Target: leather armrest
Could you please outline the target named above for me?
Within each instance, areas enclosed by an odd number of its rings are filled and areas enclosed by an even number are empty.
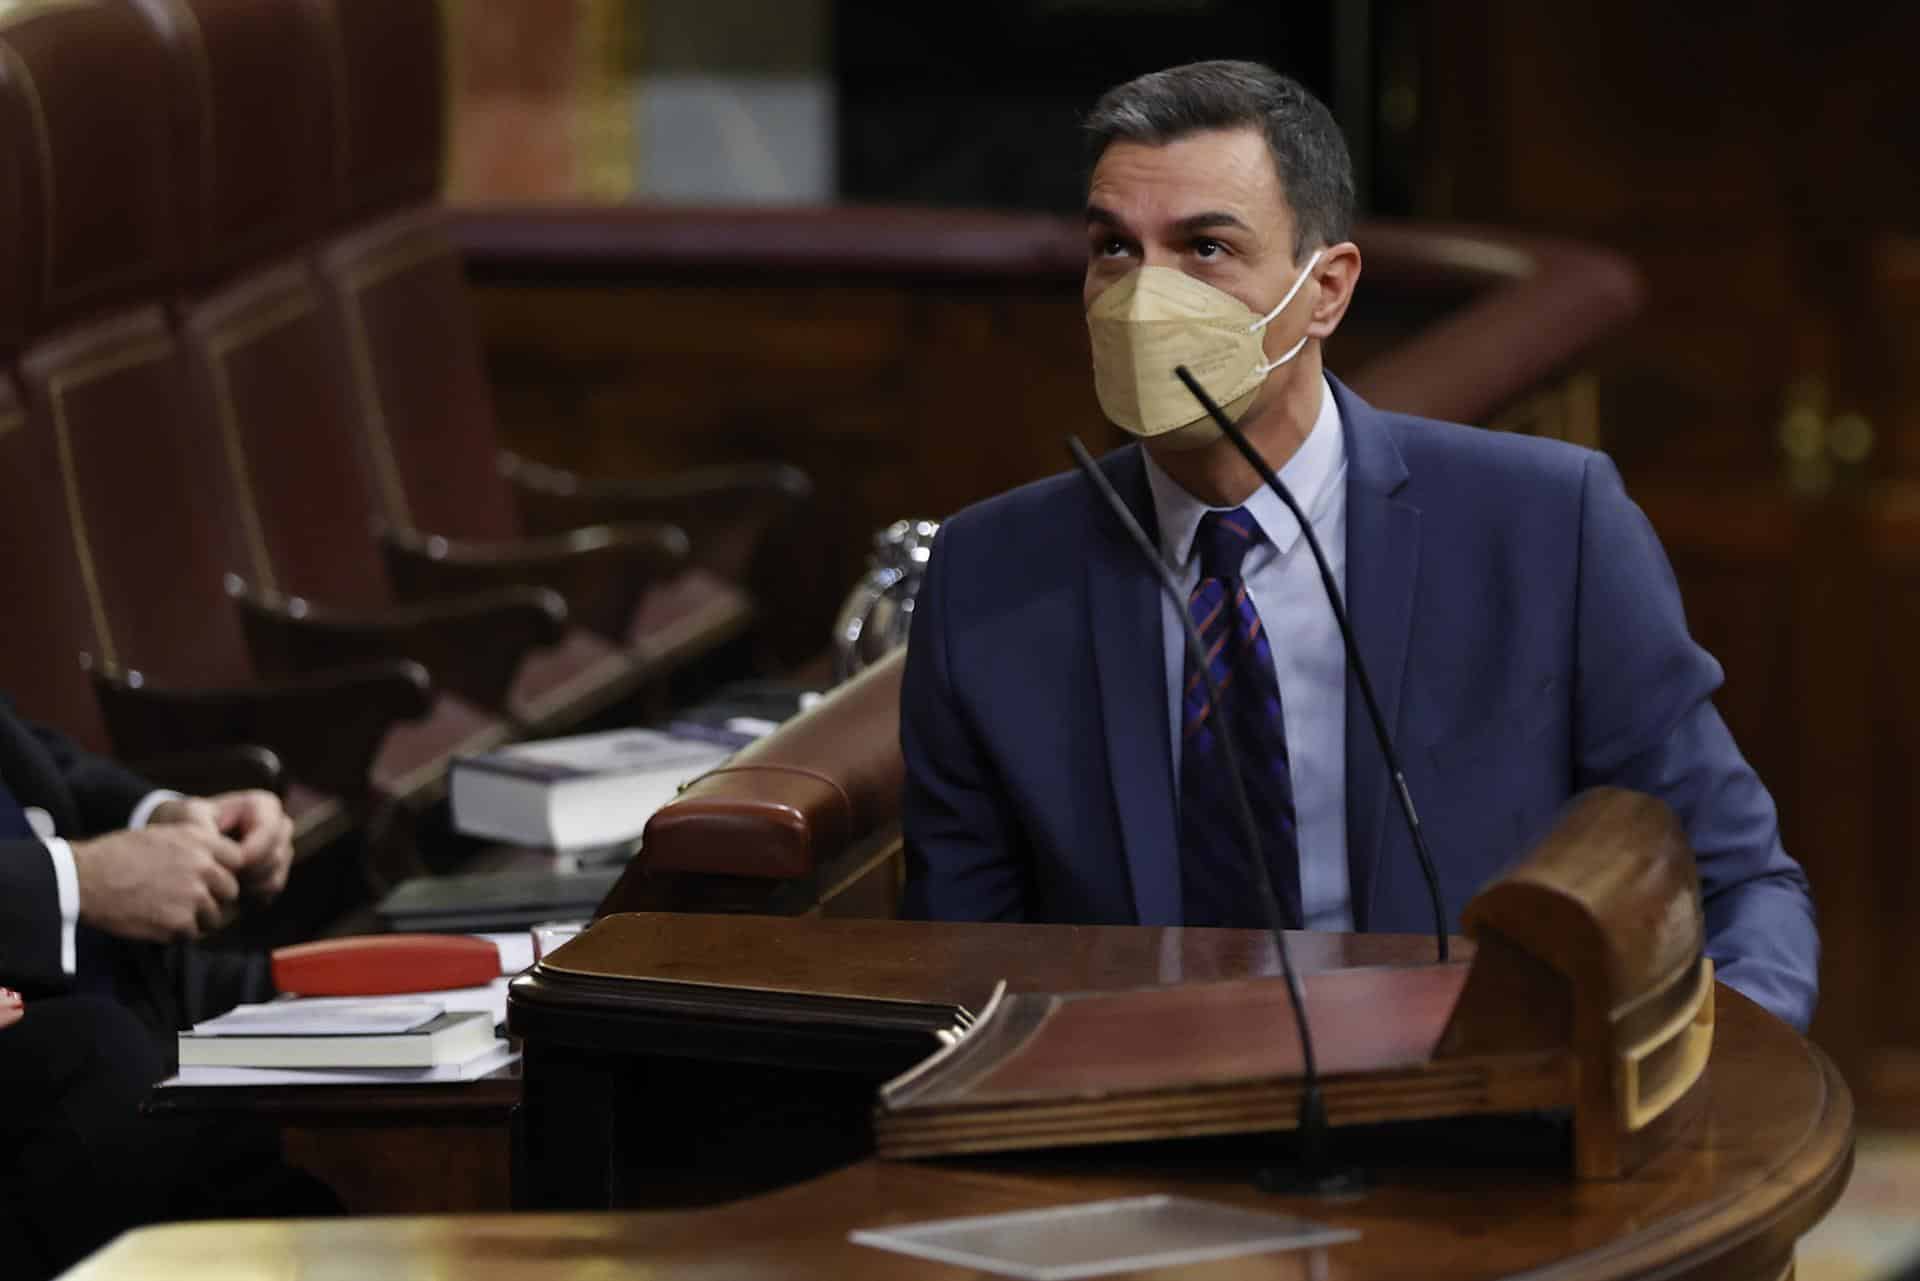
[[[601,524],[555,534],[503,542],[480,543],[393,529],[383,531],[381,541],[391,581],[402,598],[415,601],[513,586],[543,587],[561,594],[576,622],[622,643],[635,605],[651,585],[686,568],[689,546],[686,534],[674,526],[654,524]]]
[[[448,227],[473,276],[482,281],[588,279],[602,285],[611,281],[681,277],[709,281],[719,272],[754,279],[773,272],[785,277],[1032,281],[1038,279],[1078,280],[1085,268],[1083,228],[1073,220],[1048,214],[878,205],[711,207],[663,204],[540,204],[468,205],[449,209]]]
[[[642,481],[596,477],[502,453],[499,469],[513,486],[523,527],[534,533],[550,533],[592,524],[647,521],[673,524],[688,533],[691,562],[735,582],[746,582],[756,551],[773,523],[801,507],[813,494],[813,483],[802,470],[779,462],[696,468]]]
[[[374,612],[333,610],[300,598],[265,597],[235,579],[228,590],[239,609],[256,669],[268,677],[291,677],[372,661],[398,659],[419,662],[437,684],[484,708],[504,710],[515,673],[530,650],[561,640],[569,612],[560,595],[545,588],[512,586]]]
[[[268,749],[252,745],[235,745],[198,751],[173,753],[130,764],[133,772],[160,787],[194,796],[255,789],[269,791],[284,798],[286,783],[283,766],[278,755]]]
[[[415,662],[387,662],[358,666],[292,681],[230,689],[177,689],[151,686],[140,674],[92,669],[91,675],[107,728],[121,757],[136,758],[179,750],[247,743],[261,743],[279,754],[293,777],[319,788],[355,798],[367,794],[371,762],[391,725],[423,716],[431,706],[432,686],[425,668]]]
[[[815,706],[689,785],[648,821],[639,858],[647,870],[780,878],[805,876],[847,847],[897,819],[905,771],[897,737],[903,649],[867,669]]]
[[[1638,273],[1624,255],[1584,244],[1480,228],[1370,220],[1355,232],[1368,263],[1362,289],[1466,294],[1467,300],[1434,324],[1364,364],[1347,380],[1369,402],[1392,411],[1467,423],[1482,422],[1538,386],[1637,312],[1644,292]]]

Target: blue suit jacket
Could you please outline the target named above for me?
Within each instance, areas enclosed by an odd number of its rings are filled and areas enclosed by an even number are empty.
[[[1655,535],[1605,456],[1558,442],[1507,435],[1376,411],[1334,381],[1347,450],[1347,598],[1354,627],[1433,849],[1448,918],[1455,926],[1468,899],[1529,849],[1577,790],[1608,783],[1657,795],[1676,811],[1697,854],[1711,954],[1722,979],[1803,1030],[1816,1000],[1818,943],[1805,876],[1779,843],[1774,806],[1709,700],[1723,678],[1718,664],[1689,638],[1674,577]],[[1069,472],[971,506],[943,524],[916,607],[902,696],[908,914],[946,919],[1178,924],[1183,916],[1158,593],[1154,576],[1084,477]],[[1361,931],[1429,931],[1429,900],[1350,671],[1346,739],[1347,848],[1354,920]],[[1138,445],[1100,463],[1147,529],[1155,525]]]

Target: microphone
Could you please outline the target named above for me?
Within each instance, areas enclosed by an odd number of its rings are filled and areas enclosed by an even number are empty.
[[[1403,769],[1363,662],[1338,584],[1309,519],[1269,463],[1183,365],[1176,366],[1174,372],[1232,443],[1293,515],[1314,559],[1362,697],[1380,751],[1389,770],[1395,794],[1429,893],[1439,962],[1449,960],[1449,936],[1436,869],[1404,777]]]
[[[1299,1169],[1290,1172],[1262,1171],[1258,1179],[1264,1190],[1285,1194],[1346,1195],[1366,1185],[1361,1171],[1330,1171],[1325,1155],[1328,1125],[1302,986],[1291,959],[1270,866],[1260,848],[1257,826],[1244,786],[1229,717],[1218,716],[1214,726],[1231,784],[1231,793],[1248,855],[1254,866],[1258,897],[1277,950],[1302,1053],[1302,1092],[1297,1127],[1300,1146]],[[1220,689],[1208,663],[1204,644],[1187,611],[1184,596],[1155,546],[1076,435],[1065,439],[1076,464],[1104,500],[1156,575],[1159,586],[1182,624],[1187,648],[1215,706],[1222,706]]]

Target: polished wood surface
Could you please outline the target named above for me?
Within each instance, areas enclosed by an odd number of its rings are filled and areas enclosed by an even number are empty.
[[[865,1162],[782,1192],[726,1207],[682,1214],[566,1214],[172,1226],[131,1233],[70,1275],[77,1281],[151,1281],[218,1276],[511,1279],[600,1277],[875,1278],[979,1275],[850,1244],[849,1230],[1151,1192],[1168,1192],[1296,1213],[1361,1232],[1360,1240],[1308,1254],[1279,1254],[1156,1272],[1154,1276],[1313,1278],[1419,1277],[1447,1281],[1548,1275],[1570,1281],[1653,1276],[1676,1278],[1779,1278],[1789,1274],[1794,1243],[1837,1198],[1852,1164],[1852,1104],[1825,1055],[1742,997],[1723,989],[1713,1090],[1697,1130],[1627,1179],[1576,1183],[1550,1166],[1515,1168],[1513,1154],[1529,1146],[1525,1133],[1479,1136],[1469,1129],[1417,1144],[1383,1132],[1350,1140],[1343,1156],[1369,1158],[1377,1184],[1351,1201],[1272,1197],[1253,1189],[1249,1173],[1272,1151],[1212,1144],[1016,1161],[1002,1159],[932,1164]]]
[[[504,1119],[521,1098],[521,1065],[516,1061],[473,1081],[428,1084],[285,1085],[206,1087],[169,1087],[153,1092],[143,1110],[152,1115],[226,1114],[265,1117],[287,1124],[365,1123],[387,1118],[397,1122]]]
[[[1920,1118],[1920,1012],[1908,977],[1920,961],[1920,882],[1912,852],[1920,821],[1920,690],[1911,656],[1920,640],[1920,525],[1912,502],[1920,469],[1920,363],[1915,361],[1920,275],[1897,246],[1920,229],[1920,102],[1909,90],[1920,5],[1849,5],[1842,21],[1820,7],[1770,0],[1728,14],[1643,0],[1566,12],[1516,0],[1456,0],[1407,8],[1418,28],[1389,89],[1420,105],[1402,140],[1414,165],[1415,214],[1550,230],[1626,251],[1642,267],[1650,304],[1591,367],[1604,442],[1665,543],[1683,592],[1690,630],[1727,671],[1715,702],[1779,806],[1784,847],[1807,867],[1822,927],[1821,998],[1812,1037],[1836,1059],[1867,1116],[1908,1126]],[[1819,88],[1801,101],[1784,101],[1774,88],[1785,78]],[[1737,217],[1701,217],[1701,209],[1738,210]]]
[[[475,1081],[429,1085],[291,1085],[248,1087],[173,1087],[154,1091],[143,1108],[152,1115],[207,1115],[268,1121],[279,1128],[288,1161],[326,1182],[351,1214],[468,1213],[511,1209],[512,1117],[522,1098],[521,1064],[517,1061]]]
[[[1583,792],[1527,857],[1477,894],[1463,916],[1481,946],[1472,962],[1365,967],[1308,973],[1299,985],[1322,1081],[1326,1116],[1336,1126],[1572,1108],[1575,1170],[1582,1178],[1617,1178],[1672,1142],[1700,1107],[1714,1028],[1714,985],[1692,852],[1667,805],[1621,788]],[[1310,1055],[1295,1029],[1289,985],[1266,977],[1115,991],[999,994],[958,1040],[883,1089],[875,1130],[881,1156],[920,1157],[1292,1129],[1299,1115]]]
[[[1272,937],[1263,931],[1190,927],[1098,926],[642,914],[610,915],[547,957],[537,972],[554,978],[631,980],[808,995],[871,998],[979,1008],[1004,978],[1012,991],[1087,991],[1278,974],[1280,966]],[[1289,952],[1301,972],[1370,966],[1416,964],[1435,959],[1435,941],[1424,935],[1300,933],[1288,933]],[[1470,942],[1453,940],[1458,956],[1471,956]],[[525,988],[516,985],[515,1000],[524,999]]]
[[[1219,929],[909,922],[877,920],[638,913],[606,917],[512,983],[508,1027],[525,1041],[527,1087],[519,1131],[517,1206],[528,1209],[644,1208],[714,1204],[788,1185],[863,1158],[873,1151],[872,1112],[877,1087],[930,1056],[966,1010],[978,1012],[1003,978],[1019,991],[1107,990],[1278,974],[1273,940],[1262,932]],[[1306,972],[1433,960],[1434,940],[1420,936],[1299,934],[1289,936],[1294,961]]]

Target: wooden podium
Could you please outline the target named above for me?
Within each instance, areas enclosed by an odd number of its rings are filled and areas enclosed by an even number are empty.
[[[1161,1191],[1293,1213],[1360,1232],[1358,1240],[1324,1249],[1158,1271],[1153,1277],[1472,1281],[1524,1276],[1586,1281],[1641,1277],[1775,1281],[1792,1276],[1793,1245],[1839,1196],[1852,1160],[1852,1102],[1826,1057],[1779,1021],[1725,988],[1718,990],[1712,1073],[1689,1132],[1620,1179],[1575,1180],[1566,1169],[1566,1137],[1530,1123],[1432,1133],[1341,1131],[1349,1156],[1371,1163],[1377,1183],[1361,1197],[1340,1201],[1267,1197],[1249,1183],[1247,1169],[1272,1155],[1261,1139],[1233,1139],[926,1162],[861,1160],[783,1190],[714,1208],[666,1213],[566,1213],[170,1226],[129,1234],[75,1273],[73,1281],[117,1281],[198,1274],[212,1258],[230,1275],[523,1281],[526,1276],[773,1279],[969,1278],[980,1274],[850,1244],[852,1230]],[[857,943],[846,978],[865,975],[894,998],[985,998],[982,977],[1033,962],[1047,989],[1085,986],[1102,975],[1117,983],[1268,972],[1272,945],[1258,934],[1220,931],[653,917],[611,918],[555,959],[567,965],[538,979],[558,991],[580,981],[571,1049],[610,1068],[642,1043],[668,1053],[749,1055],[746,1042],[716,1035],[732,1016],[689,1008],[679,1025],[655,984],[727,979],[759,953],[798,971],[826,972]],[[789,1011],[746,1017],[768,1031],[763,1060],[811,1052],[843,1033],[874,1072],[882,1042],[831,1020],[802,1028]],[[1424,959],[1430,939],[1300,937],[1311,965]],[[695,1096],[656,1096],[632,1102],[659,1119],[700,1108]],[[617,1033],[629,979],[635,1020],[652,1030],[629,1037]],[[600,983],[602,1025],[587,1027],[586,985]],[[542,1042],[529,1041],[529,1085],[539,1085]],[[545,1011],[563,1024],[558,998]]]
[[[1852,1163],[1852,1100],[1826,1057],[1788,1027],[1709,977],[1690,862],[1669,818],[1617,792],[1582,801],[1541,851],[1475,901],[1460,965],[1434,966],[1429,937],[1293,935],[1288,941],[1310,993],[1352,989],[1372,997],[1325,1019],[1329,1090],[1366,1106],[1332,1104],[1338,1158],[1370,1168],[1373,1186],[1347,1199],[1266,1195],[1250,1174],[1288,1159],[1289,1062],[1278,1016],[1243,1023],[1242,1060],[1218,1078],[1238,1093],[1233,1108],[1137,1108],[1135,1134],[1076,1128],[1032,1147],[1020,1103],[1089,1107],[1102,1124],[1122,1089],[1087,1084],[1114,1065],[1092,1053],[1101,1020],[1061,1023],[1088,1047],[1064,1094],[1022,1089],[975,1089],[1012,1059],[987,1056],[995,986],[1040,1029],[1061,1009],[1121,1010],[1174,999],[1188,1013],[1251,990],[1269,1000],[1278,963],[1272,939],[1253,931],[643,915],[609,916],[514,983],[509,1023],[526,1044],[518,1171],[522,1204],[576,1208],[574,1213],[378,1220],[353,1224],[177,1226],[130,1234],[75,1274],[86,1281],[180,1274],[206,1256],[257,1275],[301,1275],[324,1268],[366,1277],[601,1275],[875,1278],[978,1275],[850,1243],[853,1230],[1158,1192],[1283,1211],[1360,1233],[1346,1243],[1153,1274],[1296,1278],[1790,1278],[1794,1245],[1838,1197]],[[1122,1067],[1158,1069],[1164,1024],[1138,1029]],[[893,1151],[951,1149],[955,1134],[985,1155],[889,1160],[873,1156],[877,1133]],[[1478,1073],[1480,1093],[1428,1089],[1440,1074]],[[656,1208],[653,1213],[578,1213],[596,1207]],[[1427,1011],[1403,1026],[1393,1019],[1424,999]],[[1058,1147],[1142,1136],[1158,1142]]]
[[[1572,1171],[1587,1179],[1626,1175],[1690,1127],[1704,1097],[1715,1019],[1714,987],[1693,857],[1669,809],[1651,797],[1599,788],[1573,801],[1552,833],[1517,866],[1474,898],[1465,916],[1478,948],[1473,961],[1325,970],[1306,975],[1299,991],[1328,1118],[1333,1126],[1549,1111],[1566,1113],[1573,1124]],[[998,996],[941,1052],[882,1089],[878,1135],[880,1155],[905,1158],[1287,1130],[1299,1123],[1309,1064],[1285,982],[1251,978],[1130,991]]]

